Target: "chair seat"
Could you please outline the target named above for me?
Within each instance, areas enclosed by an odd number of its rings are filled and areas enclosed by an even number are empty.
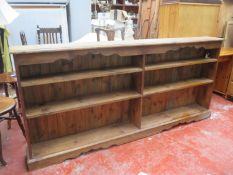
[[[8,112],[14,108],[16,104],[15,100],[11,98],[7,97],[0,97],[0,115],[1,115]]]
[[[0,83],[15,83],[16,81],[16,79],[9,74],[7,73],[1,73],[0,76]]]

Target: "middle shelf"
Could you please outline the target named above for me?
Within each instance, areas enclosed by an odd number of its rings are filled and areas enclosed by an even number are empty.
[[[21,82],[21,86],[23,87],[27,87],[41,85],[55,83],[70,81],[86,79],[101,77],[108,76],[118,75],[135,73],[143,71],[142,70],[142,68],[136,67],[127,67],[123,68],[119,68],[102,70],[98,70],[88,71],[73,73],[69,73],[61,75],[56,75],[38,78],[29,79],[23,80]]]
[[[194,87],[198,86],[205,85],[213,83],[213,80],[206,78],[198,78],[196,79],[191,79],[183,81],[181,81],[170,83],[165,84],[156,86],[151,86],[145,87],[143,96],[144,95],[149,95],[157,93],[163,93],[165,92],[178,90],[187,88]]]
[[[75,98],[67,100],[63,100],[44,104],[44,105],[39,106],[31,107],[26,110],[26,114],[27,118],[35,118],[40,116],[43,115],[53,114],[59,112],[64,112],[69,110],[73,110],[101,105],[112,102],[134,99],[143,96],[135,91],[128,90],[130,91],[115,92],[104,94],[94,95],[86,97]],[[166,84],[157,86],[153,86],[145,87],[143,95],[145,96],[157,93],[161,93],[165,92],[178,90],[193,87],[204,85],[207,85],[213,83],[213,80],[205,78],[201,78],[197,79],[190,79],[188,80],[171,83]]]
[[[29,118],[34,118],[38,117],[42,115],[46,115],[53,114],[59,112],[63,112],[71,110],[73,110],[101,105],[108,103],[115,102],[137,98],[141,96],[142,95],[134,91],[125,91],[123,92],[115,92],[107,94],[94,95],[89,97],[77,98],[66,100],[53,102],[45,104],[40,106],[32,107],[26,110],[26,117]]]

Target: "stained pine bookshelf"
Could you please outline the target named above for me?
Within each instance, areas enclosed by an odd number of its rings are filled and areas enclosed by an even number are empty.
[[[22,103],[22,113],[26,129],[27,149],[27,167],[31,170],[61,162],[92,150],[104,148],[125,143],[161,132],[182,123],[186,123],[201,120],[210,116],[209,106],[213,87],[217,64],[217,60],[222,41],[222,39],[210,37],[196,37],[190,38],[154,39],[116,42],[118,41],[92,43],[14,47],[10,49],[14,59],[19,87],[20,99]]]

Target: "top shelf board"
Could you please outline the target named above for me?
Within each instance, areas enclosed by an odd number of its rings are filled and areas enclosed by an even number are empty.
[[[100,53],[100,49],[112,49],[114,48],[115,50],[121,48],[126,50],[131,47],[136,47],[140,46],[144,49],[145,49],[150,46],[167,46],[171,47],[171,45],[175,45],[176,46],[180,45],[182,46],[186,46],[189,44],[197,45],[198,44],[204,44],[216,42],[221,45],[221,43],[223,39],[222,38],[212,37],[191,37],[189,38],[173,38],[151,39],[142,39],[130,41],[112,41],[92,42],[74,43],[61,44],[35,45],[19,46],[15,46],[10,48],[10,52],[15,55],[18,54],[44,53],[54,52],[71,51],[86,51],[90,50],[94,52]],[[206,46],[207,48],[207,45],[203,45],[203,47]]]

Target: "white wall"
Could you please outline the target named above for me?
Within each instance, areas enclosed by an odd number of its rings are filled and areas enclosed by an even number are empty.
[[[15,4],[21,3],[26,4],[30,4],[30,6],[35,6],[32,8],[28,8],[17,6],[16,10],[20,14],[18,18],[9,25],[7,27],[11,34],[9,40],[10,45],[21,45],[19,33],[20,31],[24,31],[27,38],[28,44],[37,44],[36,27],[38,24],[42,27],[56,27],[62,24],[63,30],[63,42],[69,42],[69,33],[70,35],[70,42],[75,41],[79,39],[83,36],[91,31],[91,0],[69,0],[71,1],[65,0],[6,0],[9,2]],[[41,8],[36,8],[36,5],[30,3],[42,3],[42,6],[47,6],[43,3],[55,3],[55,5],[61,3],[64,8],[49,8],[49,4],[45,9],[45,7]],[[69,30],[68,32],[67,12],[68,7],[69,13],[68,19],[69,23]],[[64,5],[69,2],[69,4],[67,8],[66,9]]]
[[[9,42],[10,45],[21,45],[21,42],[19,33],[20,31],[24,31],[29,45],[33,44],[37,44],[37,41],[36,28],[38,24],[41,27],[57,27],[62,24],[63,40],[65,42],[69,42],[68,31],[67,22],[67,18],[66,9],[64,5],[61,9],[61,7],[53,8],[49,7],[37,8],[33,8],[17,7],[16,11],[20,14],[19,15],[16,20],[14,20],[11,24],[7,25],[8,30],[10,31]]]
[[[70,37],[71,41],[74,41],[79,39],[86,34],[90,32],[91,32],[91,0],[70,0],[69,6],[70,20],[69,18],[70,30]]]
[[[70,0],[7,0],[7,2],[12,3],[66,3]]]

